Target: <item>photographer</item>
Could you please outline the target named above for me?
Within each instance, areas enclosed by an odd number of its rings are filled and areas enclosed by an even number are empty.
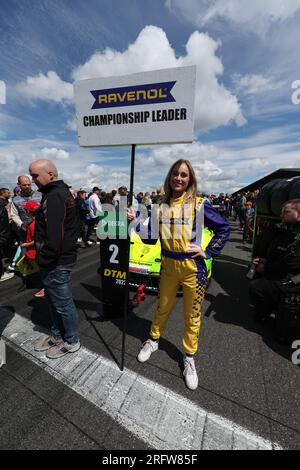
[[[300,271],[300,199],[293,199],[283,204],[281,212],[281,217],[282,223],[262,233],[257,239],[254,250],[254,257],[252,261],[252,265],[255,269],[257,278],[250,282],[249,292],[252,303],[256,311],[255,318],[259,321],[264,321],[277,308],[282,296],[288,293],[300,293],[300,279],[298,279]]]

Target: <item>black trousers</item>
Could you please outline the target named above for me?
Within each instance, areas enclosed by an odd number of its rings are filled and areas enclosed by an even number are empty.
[[[91,218],[87,223],[88,227],[87,231],[86,240],[88,241],[92,232],[94,228],[98,223],[99,221],[99,217],[95,217],[97,218]]]
[[[80,220],[80,228],[79,237],[83,239],[82,240],[86,246],[88,239],[88,233],[89,227],[85,220]]]
[[[251,301],[254,306],[256,311],[259,316],[264,317],[269,315],[276,310],[282,298],[287,294],[300,294],[300,286],[290,287],[282,286],[281,281],[267,279],[262,277],[254,280],[250,282],[249,289],[249,293]]]

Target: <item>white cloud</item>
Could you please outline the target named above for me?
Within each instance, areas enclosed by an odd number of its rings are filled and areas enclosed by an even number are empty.
[[[299,166],[300,144],[300,132],[296,125],[270,128],[240,139],[231,139],[212,142],[208,144],[198,143],[156,147],[152,149],[149,154],[138,152],[136,168],[136,183],[142,190],[149,187],[149,180],[154,182],[152,187],[162,183],[170,165],[180,158],[189,159],[195,170],[198,180],[200,191],[219,193],[219,192],[232,192],[255,180],[280,168],[295,167]]]
[[[300,144],[300,132],[297,125],[276,127],[268,129],[237,139],[220,140],[209,143],[195,142],[191,144],[182,144],[147,147],[137,147],[134,186],[135,191],[151,191],[163,182],[169,168],[177,159],[182,158],[190,160],[195,170],[201,191],[215,193],[226,192],[230,193],[257,179],[278,169],[287,167],[294,168],[299,166]],[[129,186],[129,177],[130,173],[128,153],[114,149],[100,150],[79,148],[75,143],[36,139],[34,140],[6,141],[0,141],[0,159],[2,166],[0,177],[0,186],[7,186],[11,188],[16,184],[17,175],[28,173],[28,165],[34,160],[43,156],[54,160],[59,170],[59,177],[78,190],[81,186],[89,190],[96,185],[107,191],[117,188],[122,184]],[[69,155],[68,159],[56,157],[65,156]]]
[[[0,113],[0,138],[4,138],[6,134],[6,128],[8,125],[8,119],[7,115]]]
[[[87,166],[85,174],[86,173],[87,178],[103,176],[104,172],[104,170],[102,166],[94,164],[91,164]]]
[[[77,131],[77,123],[75,118],[73,119],[71,119],[67,121],[66,128],[67,129],[71,131]]]
[[[238,175],[237,169],[232,168],[222,161],[222,149],[210,144],[203,144],[199,142],[195,142],[191,144],[184,144],[168,146],[161,146],[151,149],[150,154],[138,153],[136,168],[136,185],[138,190],[145,191],[145,187],[150,191],[149,181],[153,181],[152,190],[159,184],[163,183],[164,179],[171,164],[181,158],[189,160],[192,164],[197,177],[199,190],[206,192],[227,192],[234,186],[234,180]]]
[[[199,0],[185,0],[183,3],[182,0],[167,0],[166,4],[169,9],[181,15],[194,24],[201,27],[219,18],[228,20],[245,28],[255,34],[265,33],[271,25],[278,21],[282,22],[293,16],[300,8],[300,0],[254,0],[250,1],[246,0],[214,0],[204,1],[200,3]]]
[[[72,171],[70,171],[70,165],[69,152],[63,150],[59,150],[60,145],[68,146],[67,142],[60,142],[43,139],[29,139],[27,140],[0,140],[0,158],[1,164],[0,183],[0,187],[5,185],[12,189],[16,184],[17,178],[19,175],[28,174],[28,168],[30,163],[35,160],[41,158],[49,158],[55,161],[60,174],[63,169],[69,176],[68,180],[72,179]],[[80,161],[81,171],[84,172],[84,164]],[[74,149],[70,144],[70,151]],[[77,146],[73,146],[77,151]]]
[[[195,109],[195,129],[197,133],[201,132],[234,122],[239,126],[246,122],[242,114],[241,108],[236,97],[220,83],[218,79],[224,71],[221,59],[215,54],[221,43],[212,39],[209,35],[195,31],[190,37],[186,45],[186,55],[177,58],[174,51],[164,31],[160,28],[153,26],[147,26],[142,30],[134,43],[130,44],[126,50],[122,52],[107,48],[102,52],[97,52],[84,64],[74,69],[72,76],[73,80],[109,76],[117,76],[142,71],[149,71],[157,69],[196,65],[197,71]],[[62,81],[55,71],[49,71],[47,75],[40,74],[34,77],[27,77],[26,81],[19,84],[16,89],[29,99],[42,99],[47,101],[62,102],[72,100],[73,94],[72,84]],[[74,123],[70,121],[66,124],[68,129],[74,130]]]
[[[76,68],[73,72],[72,76],[74,80],[89,78],[109,76],[116,76],[135,72],[144,71],[162,68],[176,67],[177,61],[174,50],[171,47],[165,32],[160,28],[153,26],[146,26],[140,33],[134,43],[130,44],[123,53],[107,47],[103,52],[94,53],[86,63]]]
[[[129,186],[129,169],[125,167],[127,162],[121,164],[118,170],[108,164],[104,166],[92,163],[83,168],[83,164],[78,165],[78,156],[71,157],[77,162],[76,165],[79,169],[71,174],[65,170],[61,172],[62,178],[77,189],[82,187],[90,191],[95,185],[106,191],[110,191],[113,189],[117,189],[122,184]]]
[[[17,184],[17,176],[26,173],[20,170],[24,169],[22,164],[21,166],[18,156],[12,152],[9,154],[0,152],[1,160],[1,165],[3,169],[1,171],[1,186],[8,187],[11,189]],[[27,170],[28,173],[28,167]]]
[[[258,94],[281,89],[285,84],[283,81],[278,81],[273,77],[254,74],[245,74],[247,75],[234,74],[232,78],[236,91],[236,92],[246,94],[244,95]]]
[[[24,130],[24,123],[22,120],[12,116],[12,115],[0,112],[0,138],[4,138],[5,137],[12,132],[13,129],[18,129],[16,128],[20,127]]]
[[[44,147],[40,152],[40,157],[53,160],[68,160],[70,156],[70,154],[69,153],[61,149],[54,148],[50,148]]]
[[[90,191],[94,186],[104,187],[100,185],[104,181],[105,170],[101,165],[97,165],[92,163],[86,166],[81,165],[80,164],[78,168],[78,161],[76,164],[77,170],[72,172],[71,174],[65,170],[61,172],[61,177],[70,184],[76,189],[83,187]],[[76,156],[71,156],[75,164]]]
[[[53,101],[57,103],[64,101],[73,101],[73,88],[72,84],[64,81],[59,77],[55,71],[50,71],[45,75],[41,73],[35,76],[29,77],[28,76],[25,82],[22,82],[17,85],[17,91],[22,94],[22,96],[31,100],[37,99],[49,101]]]
[[[279,20],[282,21],[295,14],[298,9],[300,9],[300,0],[251,0],[250,2],[247,0],[225,0],[216,0],[214,4],[210,6],[205,14],[201,19],[204,24],[209,21],[218,16],[227,18],[237,23],[244,23],[263,20],[268,23]]]
[[[63,144],[60,142],[41,139],[30,139],[28,140],[12,140],[0,141],[0,159],[1,163],[0,186],[5,185],[11,188],[16,185],[17,176],[24,174],[28,174],[28,168],[30,163],[35,160],[41,158],[48,158],[56,162],[60,175],[62,170],[67,174],[69,174],[68,180],[72,179],[72,171],[70,171],[70,153],[57,147]],[[81,171],[84,172],[84,164],[80,163]],[[67,143],[62,143],[66,146],[67,146]]]
[[[116,163],[115,159],[111,156],[105,159],[100,159],[104,152],[92,149],[83,149],[71,142],[62,142],[40,139],[32,139],[30,140],[0,140],[0,158],[1,164],[0,183],[0,187],[5,186],[12,188],[16,185],[17,176],[28,173],[29,164],[33,161],[40,158],[48,158],[55,161],[59,173],[59,177],[72,186],[77,189],[81,187],[91,190],[93,186],[98,186],[108,191],[123,184],[129,185],[129,171],[127,158],[122,158]],[[62,144],[67,151],[59,148]],[[100,164],[94,162],[96,159]]]
[[[142,30],[134,43],[130,44],[125,52],[119,52],[108,48],[95,54],[85,63],[73,71],[74,80],[99,77],[122,75],[142,71],[148,71],[156,69],[177,67],[195,64],[197,69],[195,112],[195,124],[197,132],[208,130],[222,125],[226,125],[233,121],[239,126],[245,123],[237,98],[218,81],[218,77],[222,75],[224,70],[221,59],[215,55],[220,43],[212,39],[209,35],[195,31],[190,37],[186,45],[186,55],[177,58],[174,50],[171,46],[165,33],[162,29],[154,26],[147,26]]]

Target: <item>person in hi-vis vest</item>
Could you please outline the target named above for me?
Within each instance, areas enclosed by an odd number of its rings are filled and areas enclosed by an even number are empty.
[[[148,360],[153,352],[158,349],[159,342],[175,300],[179,286],[182,285],[184,308],[184,327],[183,342],[184,376],[187,387],[195,391],[198,385],[198,378],[194,361],[194,355],[197,351],[201,320],[201,308],[207,285],[207,274],[205,259],[216,256],[222,249],[229,238],[230,231],[229,224],[213,208],[209,202],[197,196],[197,182],[195,173],[189,161],[180,159],[171,166],[164,184],[165,195],[157,211],[156,221],[162,246],[162,264],[157,309],[150,330],[150,337],[143,345],[138,355],[138,361],[143,362]],[[201,239],[204,226],[213,231],[214,235],[204,251],[201,247]],[[128,213],[128,220],[135,218],[133,214]],[[153,227],[147,227],[150,234]]]

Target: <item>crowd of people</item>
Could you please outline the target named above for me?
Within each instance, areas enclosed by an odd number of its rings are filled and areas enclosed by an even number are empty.
[[[1,261],[0,270],[0,282],[11,279],[17,269],[17,263],[24,254],[31,260],[34,256],[34,248],[28,249],[27,243],[33,243],[33,228],[31,224],[34,220],[34,212],[41,202],[42,196],[41,192],[32,188],[32,181],[28,175],[22,175],[17,178],[17,184],[13,189],[7,188],[0,188],[0,208],[2,212],[5,206],[8,215],[9,229],[9,239],[3,238],[2,245],[6,247],[0,258],[2,260],[5,254],[9,262],[5,270]],[[117,207],[121,196],[129,197],[128,188],[124,185],[107,193],[95,185],[90,191],[81,188],[77,190],[69,187],[70,192],[76,203],[80,221],[80,226],[78,240],[85,247],[100,243],[97,238],[96,242],[92,236],[98,223],[103,204],[111,204]],[[255,206],[258,191],[232,195],[221,193],[219,195],[199,193],[198,194],[211,204],[224,219],[232,217],[234,221],[238,219],[243,230],[243,242],[251,242],[253,233]],[[165,192],[162,185],[152,192],[142,192],[134,193],[132,201],[135,208],[142,203],[150,212],[152,204],[159,204]],[[4,218],[1,214],[1,224]]]
[[[18,269],[17,264],[23,256],[34,261],[35,253],[33,235],[35,218],[34,214],[42,199],[42,193],[32,188],[31,178],[27,175],[22,175],[17,178],[17,184],[13,189],[7,188],[0,188],[0,203],[1,225],[5,223],[3,216],[3,211],[5,207],[8,217],[9,230],[5,231],[10,234],[6,237],[1,234],[5,229],[1,230],[0,273],[0,282],[9,281]],[[95,244],[100,244],[100,240],[93,235],[98,224],[103,204],[111,204],[117,208],[122,196],[130,197],[127,187],[123,185],[107,193],[95,185],[90,191],[80,188],[79,191],[69,186],[69,191],[76,203],[79,219],[78,246],[88,247]],[[243,231],[243,242],[251,242],[253,234],[255,207],[258,191],[238,194],[233,196],[222,193],[218,195],[212,194],[197,193],[197,195],[204,198],[225,220],[231,216],[234,221],[239,220],[240,226]],[[140,205],[145,206],[150,214],[152,204],[158,204],[162,201],[164,194],[164,189],[162,184],[152,192],[140,192],[132,194],[132,205],[136,208]],[[44,292],[42,288],[34,295],[41,298]],[[3,261],[4,257],[10,261],[4,270]]]
[[[89,194],[83,188],[76,191],[58,178],[58,171],[52,161],[41,159],[30,164],[29,173],[38,190],[33,189],[30,177],[26,175],[19,176],[12,195],[9,188],[0,188],[1,226],[1,282],[10,280],[17,269],[21,269],[24,258],[29,262],[37,265],[42,284],[36,296],[45,298],[48,304],[52,322],[51,335],[41,339],[35,346],[35,351],[45,351],[47,358],[55,359],[71,352],[76,352],[80,347],[78,317],[71,293],[70,276],[76,260],[76,250],[79,242],[86,248],[100,240],[91,241],[91,236],[98,223],[104,204],[120,205],[122,196],[130,200],[130,210],[127,214],[128,220],[136,215],[140,203],[150,212],[152,207],[157,206],[163,201],[170,205],[170,220],[174,220],[187,203],[193,205],[195,213],[203,207],[204,211],[205,224],[214,231],[214,237],[204,252],[198,241],[198,234],[193,237],[194,214],[189,221],[190,235],[184,230],[185,237],[180,246],[172,233],[169,242],[164,241],[163,252],[164,256],[159,303],[150,334],[150,340],[143,346],[138,358],[144,362],[149,344],[158,348],[158,341],[171,310],[179,283],[184,285],[185,311],[185,330],[183,336],[184,366],[187,386],[194,390],[197,386],[198,380],[194,363],[194,355],[197,349],[200,326],[200,312],[206,288],[206,271],[204,259],[216,255],[222,248],[229,237],[229,226],[225,219],[226,215],[213,209],[210,199],[198,195],[196,178],[193,169],[188,161],[181,160],[172,165],[164,185],[151,194],[147,192],[129,195],[126,187],[122,186],[108,194],[95,186]],[[3,259],[6,254],[10,262],[5,271],[3,268]],[[170,279],[177,270],[178,278]]]
[[[129,222],[135,219],[142,204],[149,215],[163,204],[168,206],[168,212],[159,213],[159,235],[162,245],[162,267],[157,307],[147,340],[138,354],[138,360],[145,363],[159,347],[159,341],[173,306],[179,286],[183,287],[184,305],[184,329],[182,343],[185,382],[188,388],[195,390],[199,384],[193,355],[197,352],[201,320],[201,308],[207,285],[205,259],[216,256],[222,249],[229,238],[229,217],[239,222],[243,243],[251,242],[253,238],[255,208],[258,191],[230,195],[222,193],[218,195],[199,194],[194,169],[187,160],[179,160],[171,166],[164,183],[153,192],[140,193],[129,195],[126,185],[107,193],[96,186],[89,192],[83,189],[75,190],[58,178],[58,171],[52,161],[43,159],[30,163],[29,175],[20,175],[12,192],[9,188],[0,188],[0,282],[9,281],[18,269],[21,273],[25,266],[32,273],[38,271],[39,284],[35,297],[44,297],[48,304],[52,325],[50,335],[39,340],[35,346],[35,351],[45,351],[47,357],[53,359],[78,351],[80,347],[78,316],[71,292],[70,275],[75,264],[78,245],[86,248],[102,242],[93,235],[103,209],[108,203],[117,208],[123,199],[131,201],[126,213]],[[285,203],[282,210],[282,221],[286,227],[274,227],[257,238],[254,248],[253,270],[255,279],[250,283],[250,294],[258,319],[262,320],[270,314],[281,293],[299,283],[296,277],[300,260],[299,240],[300,214],[300,200],[296,199]],[[204,251],[201,247],[199,233],[195,233],[197,214],[201,210],[204,215],[204,226],[213,231],[213,237]],[[174,234],[179,225],[182,225],[182,233],[179,238]],[[183,212],[188,204],[191,209],[189,213]],[[32,189],[32,180],[36,185],[39,190]],[[8,262],[5,269],[2,261],[6,258]],[[167,229],[169,236],[163,236]]]

